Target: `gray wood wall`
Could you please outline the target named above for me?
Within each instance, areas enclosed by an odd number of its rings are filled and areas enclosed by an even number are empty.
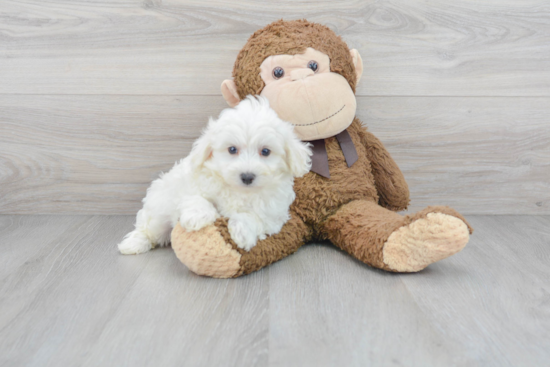
[[[220,82],[229,76],[238,51],[252,33],[273,20],[305,18],[328,25],[363,55],[364,73],[358,91],[359,117],[384,142],[402,169],[410,185],[413,210],[432,204],[448,204],[467,214],[550,214],[550,3],[546,0],[473,0],[315,1],[203,1],[118,0],[78,1],[0,0],[0,213],[134,214],[150,181],[186,154],[208,118],[226,106],[219,91]]]

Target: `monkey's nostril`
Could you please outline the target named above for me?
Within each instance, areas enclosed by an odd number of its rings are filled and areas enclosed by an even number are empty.
[[[290,79],[293,81],[304,79],[309,76],[314,74],[313,70],[312,70],[309,68],[300,68],[302,69],[297,69],[292,71],[290,74]]]
[[[255,174],[251,173],[243,173],[240,175],[242,182],[246,185],[251,185],[255,178]]]

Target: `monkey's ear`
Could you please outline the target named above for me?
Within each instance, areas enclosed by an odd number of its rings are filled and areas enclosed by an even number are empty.
[[[221,85],[221,91],[224,98],[230,107],[234,107],[240,102],[240,98],[238,94],[236,86],[234,80],[230,79],[226,80],[224,80]]]
[[[357,77],[356,84],[358,84],[363,72],[363,65],[361,57],[357,49],[352,49],[351,48],[350,53],[352,57]]]

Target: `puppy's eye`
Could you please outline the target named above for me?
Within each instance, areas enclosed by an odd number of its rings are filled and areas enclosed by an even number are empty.
[[[238,153],[238,149],[236,147],[232,146],[228,148],[228,152],[233,155],[233,154],[237,154]]]
[[[316,61],[312,60],[310,62],[309,60],[307,67],[309,68],[315,72],[317,71],[318,67],[318,63]]]
[[[280,67],[275,67],[272,72],[272,74],[275,79],[279,79],[284,76],[284,69]]]
[[[265,148],[263,150],[262,148],[261,155],[266,157],[270,155],[271,151],[269,149]]]

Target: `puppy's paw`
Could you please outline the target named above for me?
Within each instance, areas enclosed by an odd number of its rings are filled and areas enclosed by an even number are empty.
[[[281,220],[268,222],[265,226],[265,235],[269,235],[270,236],[276,234],[280,232],[285,222],[286,223],[287,222],[289,218],[287,219]]]
[[[179,222],[184,229],[188,231],[197,231],[205,227],[214,223],[219,216],[216,210],[210,211],[191,210],[187,210],[181,213]]]
[[[257,225],[252,217],[248,215],[244,214],[236,214],[229,219],[228,224],[228,230],[231,237],[237,246],[247,251],[249,251],[255,246],[258,239],[257,229]]]
[[[180,216],[179,221],[181,226],[187,231],[197,231],[205,227],[214,223],[219,216],[219,214],[212,204],[204,199],[191,203],[187,202],[180,212]]]
[[[119,251],[123,254],[128,255],[138,254],[146,252],[150,250],[153,246],[151,242],[147,236],[142,232],[136,230],[127,234],[121,243],[118,244]]]

